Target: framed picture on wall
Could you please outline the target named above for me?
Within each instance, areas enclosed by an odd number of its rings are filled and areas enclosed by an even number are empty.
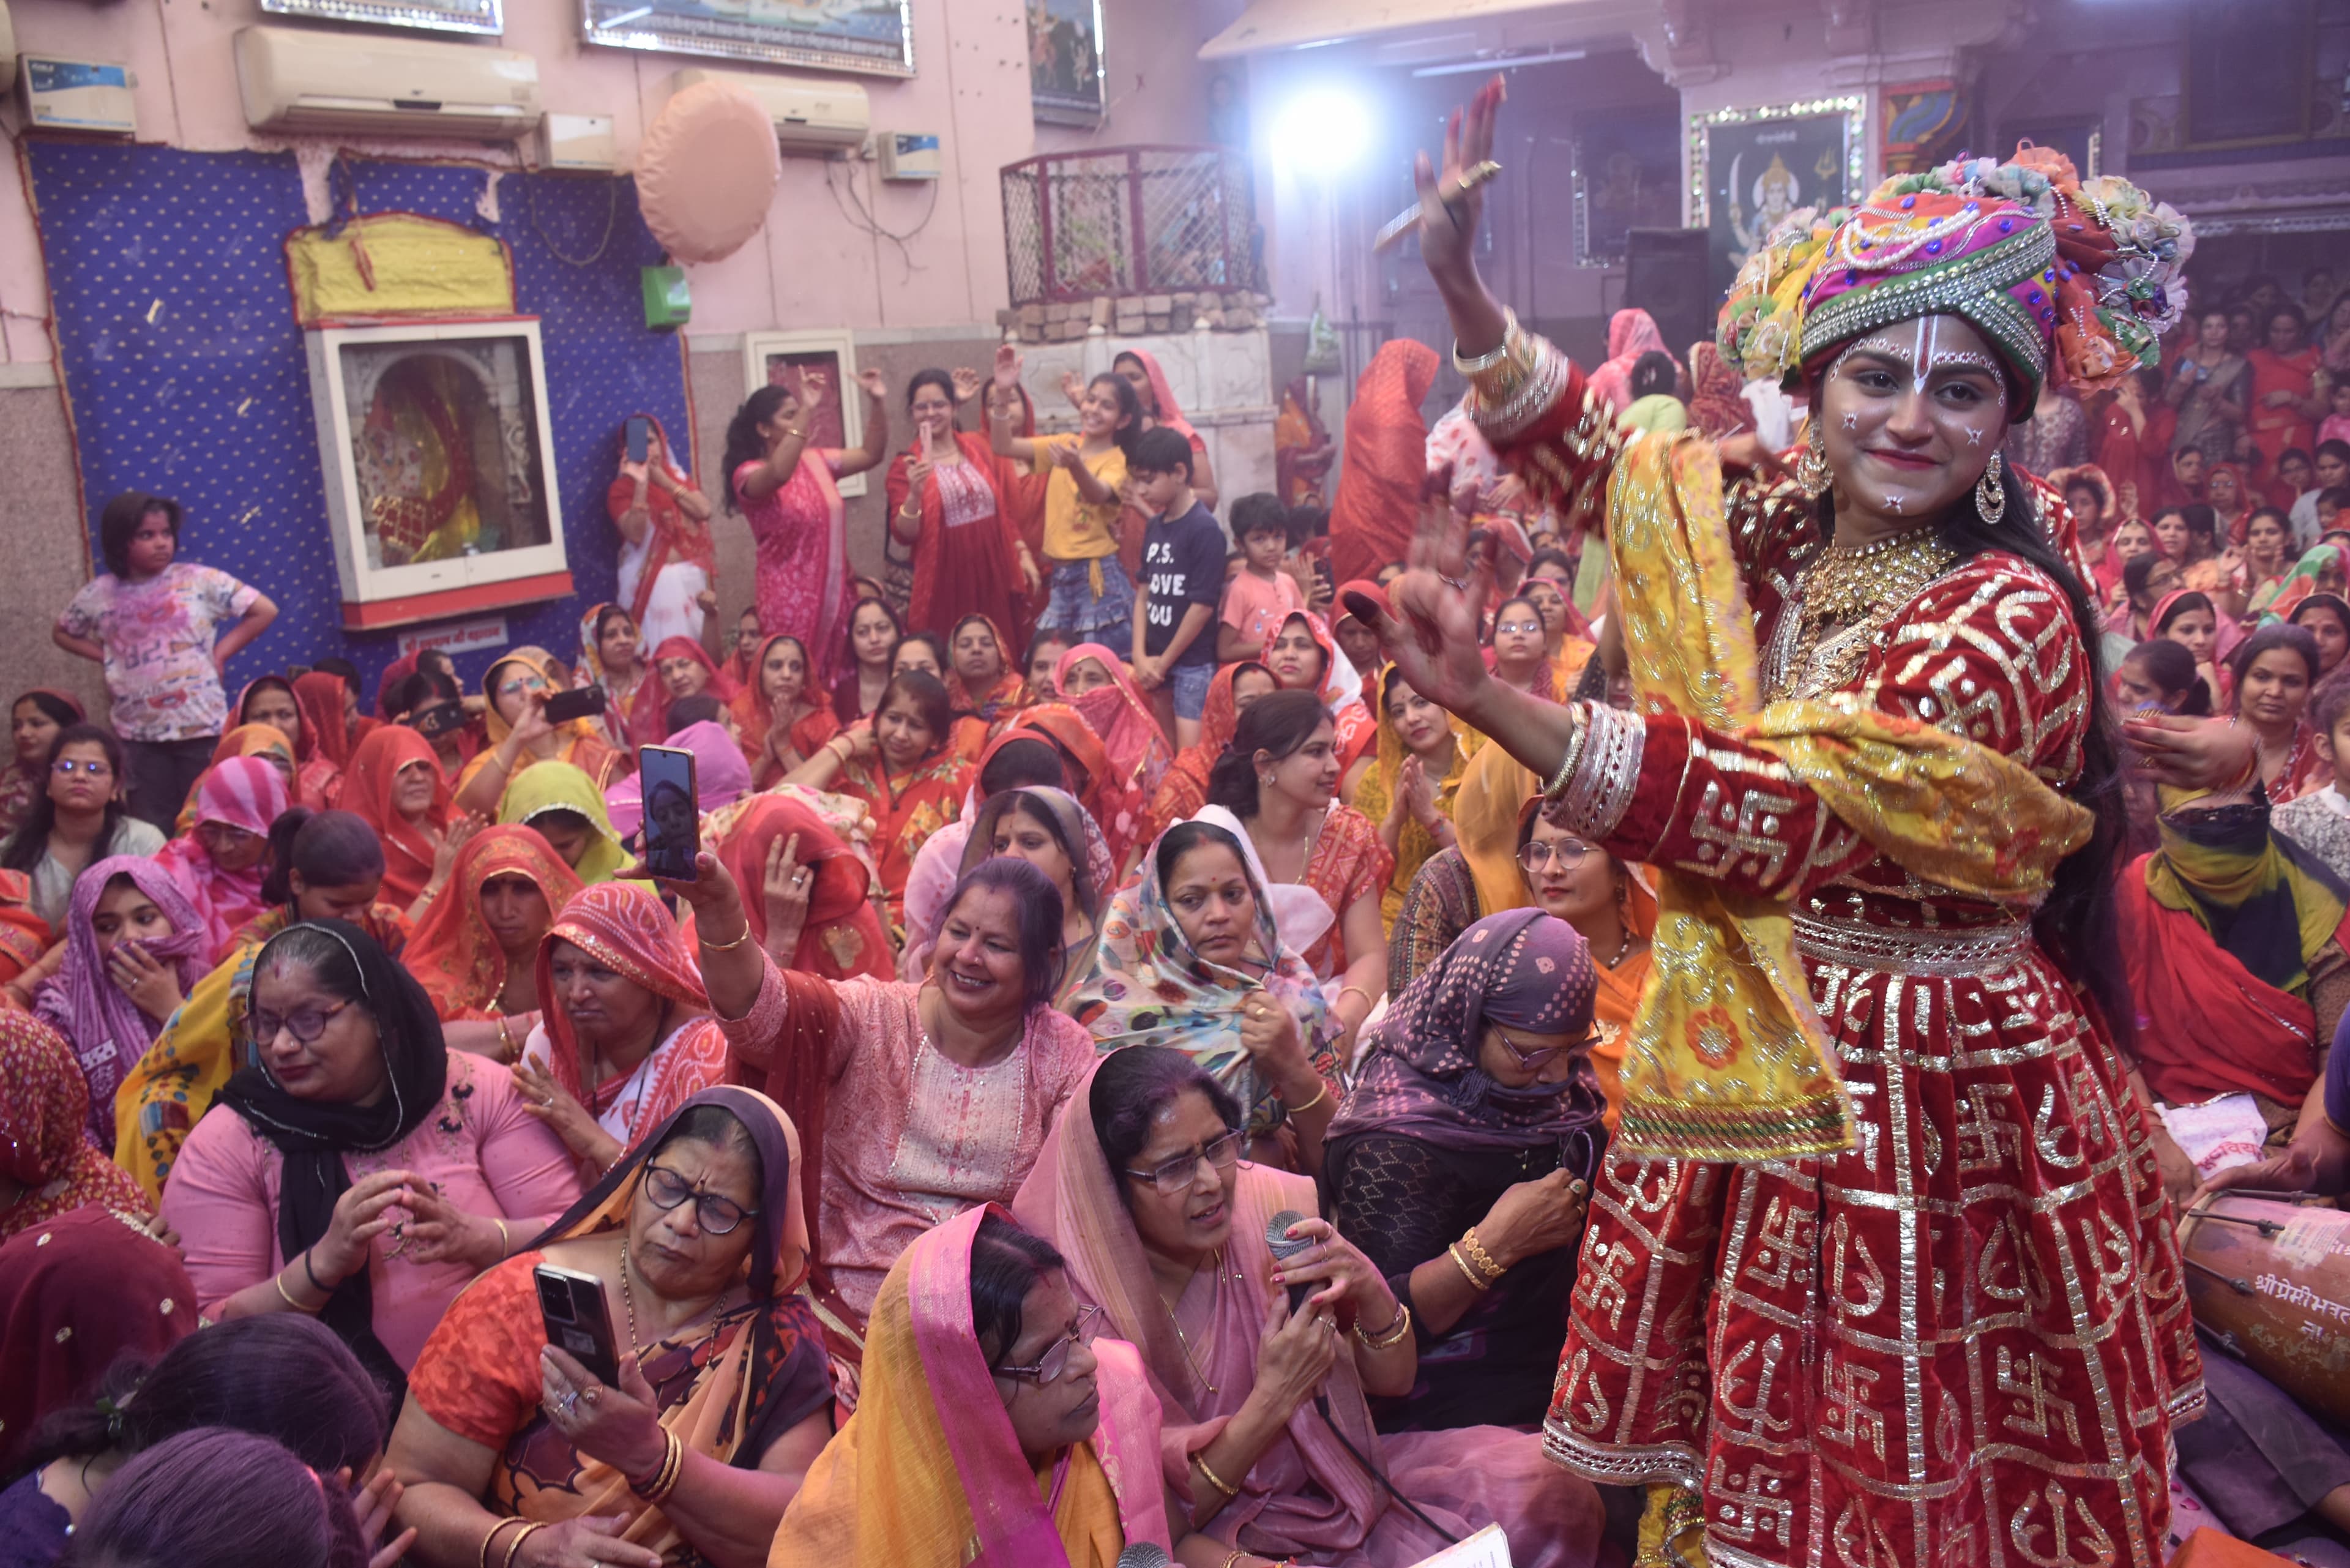
[[[857,371],[853,335],[847,330],[812,329],[800,331],[745,334],[743,341],[745,388],[751,390],[768,384],[788,388],[807,417],[808,445],[819,449],[852,449],[862,444],[863,396],[854,389]],[[838,479],[837,486],[843,496],[865,495],[868,478],[861,473]]]
[[[572,592],[562,528],[538,320],[532,317],[441,324],[320,328],[306,332],[315,415],[347,628],[398,625]]]
[[[1675,107],[1664,107],[1598,114],[1575,123],[1572,143],[1575,265],[1587,267],[1619,265],[1627,254],[1627,236],[1630,229],[1675,227],[1679,214],[1678,184],[1679,177],[1679,114]]]
[[[1033,116],[1039,122],[1091,126],[1100,125],[1107,109],[1101,0],[1026,0]]]
[[[897,77],[915,75],[910,0],[583,0],[585,40],[591,44]]]
[[[503,34],[503,0],[260,0],[262,12],[336,21],[404,26],[436,31],[492,35]]]
[[[1779,222],[1801,208],[1829,209],[1865,193],[1865,99],[1854,95],[1748,109],[1731,109],[1690,117],[1689,225],[1710,231],[1713,285],[1717,295],[1728,291],[1742,264]]]

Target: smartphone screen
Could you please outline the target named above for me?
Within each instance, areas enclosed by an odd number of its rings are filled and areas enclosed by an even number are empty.
[[[617,1346],[601,1284],[592,1276],[543,1263],[533,1271],[547,1342],[567,1353],[602,1383],[618,1386]]]
[[[650,421],[641,415],[629,418],[626,427],[626,439],[629,462],[640,463],[646,462],[649,452]]]
[[[658,746],[642,746],[638,753],[642,801],[644,857],[648,869],[656,877],[679,881],[695,881],[699,827],[694,754],[687,750]]]

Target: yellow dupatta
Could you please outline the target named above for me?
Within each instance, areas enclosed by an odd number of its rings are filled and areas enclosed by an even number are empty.
[[[1920,878],[1974,896],[2026,906],[2046,894],[2058,862],[2090,836],[2093,817],[2010,757],[1933,726],[1860,707],[1856,694],[1763,704],[1754,625],[1731,546],[1717,454],[1710,440],[1687,434],[1633,438],[1614,466],[1608,506],[1609,549],[1617,609],[1641,712],[1675,712],[1759,748],[1881,853]],[[1623,1147],[1648,1157],[1744,1160],[1832,1154],[1850,1145],[1847,1097],[1794,947],[1788,900],[1741,892],[1711,878],[1659,865],[1654,960],[1624,1063]]]
[[[1377,825],[1382,821],[1393,805],[1399,770],[1409,753],[1387,711],[1387,685],[1399,675],[1390,665],[1380,672],[1371,696],[1376,704],[1377,760],[1358,784],[1353,806]],[[1399,832],[1395,867],[1390,882],[1381,899],[1382,928],[1391,932],[1412,879],[1420,867],[1441,848],[1432,835],[1414,817],[1407,816]],[[1485,737],[1449,712],[1445,714],[1453,742],[1452,763],[1435,787],[1438,811],[1449,819],[1454,816],[1455,803],[1471,760],[1484,746]]]

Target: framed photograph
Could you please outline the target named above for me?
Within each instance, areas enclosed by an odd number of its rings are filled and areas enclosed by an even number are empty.
[[[503,0],[261,0],[262,12],[340,22],[353,22],[438,31],[494,36],[503,34]]]
[[[1619,265],[1627,254],[1627,235],[1631,229],[1676,227],[1679,215],[1678,184],[1679,177],[1679,112],[1672,107],[1598,115],[1576,124],[1572,140],[1574,232],[1576,265],[1589,267]]]
[[[896,77],[914,75],[910,0],[583,0],[585,41],[598,45]]]
[[[787,387],[807,414],[808,446],[819,449],[854,449],[862,443],[863,395],[855,387],[857,370],[853,335],[846,330],[816,329],[744,335],[743,347],[746,391],[769,384]],[[861,473],[837,479],[837,488],[844,498],[866,494],[868,476]]]
[[[2200,0],[2185,10],[2185,38],[2180,69],[2182,108],[2179,141],[2189,150],[2245,147],[2302,140],[2309,132],[2316,51],[2314,0]]]
[[[1689,226],[1707,229],[1711,236],[1712,280],[1717,296],[1729,290],[1742,264],[1782,220],[1802,208],[1828,209],[1865,195],[1865,99],[1857,94],[1750,109],[1731,109],[1690,117]]]
[[[1033,116],[1039,122],[1087,126],[1100,125],[1107,109],[1101,0],[1026,0]]]

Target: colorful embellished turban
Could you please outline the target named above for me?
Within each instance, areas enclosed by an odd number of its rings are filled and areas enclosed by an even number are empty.
[[[1845,346],[1873,330],[1926,315],[1954,314],[1976,327],[2001,355],[2018,393],[2014,418],[2028,416],[2044,382],[2095,391],[2142,364],[2159,363],[2159,337],[2178,320],[2187,301],[2175,283],[2194,248],[2188,220],[2116,176],[2083,182],[2062,153],[2026,145],[2010,163],[1974,159],[1887,181],[1856,207],[1792,214],[1745,263],[1718,320],[1717,347],[1750,378],[1811,379]]]

